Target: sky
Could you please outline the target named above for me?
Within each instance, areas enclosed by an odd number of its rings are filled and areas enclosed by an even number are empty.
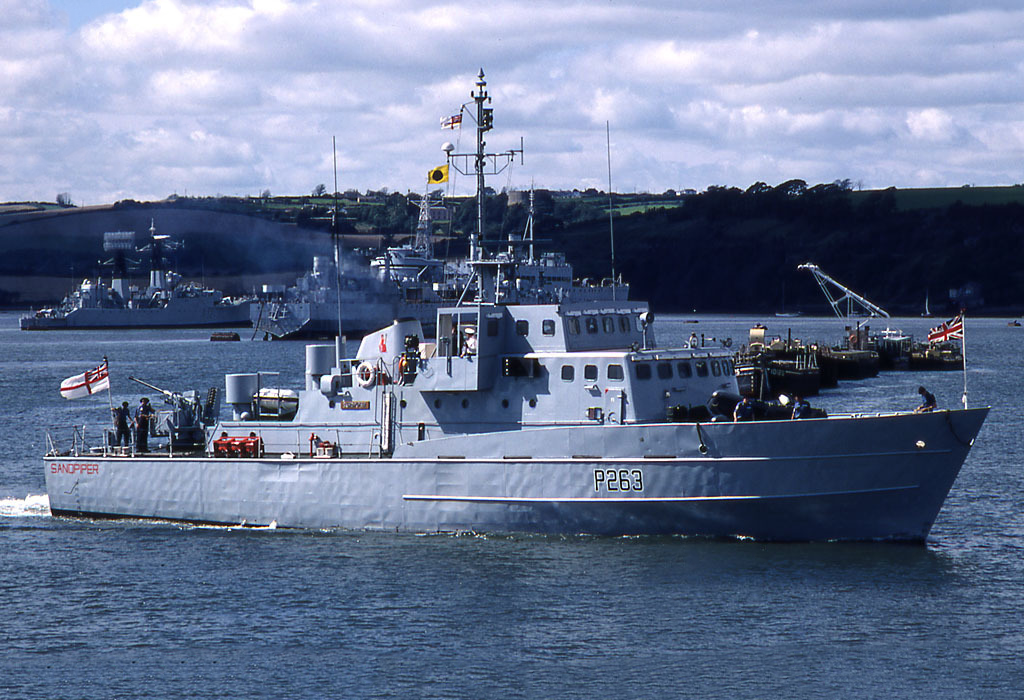
[[[439,122],[469,101],[480,69],[485,73],[495,118],[486,149],[498,153],[524,145],[524,158],[487,182],[495,188],[607,189],[609,172],[616,192],[651,192],[804,180],[811,185],[849,179],[855,188],[1009,185],[1024,182],[1024,5],[1017,0],[861,0],[837,1],[679,0],[489,0],[485,4],[421,0],[0,0],[0,201],[53,201],[62,192],[79,205],[188,196],[310,194],[320,183],[334,189],[332,138],[336,139],[338,189],[424,191],[427,171],[445,162],[441,145],[450,140],[457,153],[473,150],[473,129],[442,131]],[[450,193],[471,194],[474,180],[453,174]]]

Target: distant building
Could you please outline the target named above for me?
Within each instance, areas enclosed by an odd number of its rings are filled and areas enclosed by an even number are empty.
[[[973,282],[969,282],[961,287],[949,289],[949,298],[950,304],[958,308],[964,308],[968,309],[977,308],[984,306],[984,299],[982,293],[982,288],[980,284]]]

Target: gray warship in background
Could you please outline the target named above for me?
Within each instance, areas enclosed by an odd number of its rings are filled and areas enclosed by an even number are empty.
[[[250,325],[249,312],[250,300],[226,298],[220,291],[182,280],[181,276],[165,267],[165,254],[169,236],[156,233],[155,224],[151,222],[150,239],[144,247],[136,248],[134,231],[108,232],[104,234],[104,252],[112,256],[108,262],[113,268],[111,283],[107,286],[101,278],[85,280],[57,306],[38,310],[20,319],[20,329],[27,330],[125,329],[199,327],[242,327]],[[145,287],[129,284],[127,255],[137,252],[148,252],[150,260],[149,284]]]
[[[434,255],[433,228],[437,221],[447,222],[450,214],[442,201],[432,201],[428,193],[419,200],[420,213],[413,244],[389,247],[365,266],[348,257],[334,256],[343,260],[341,275],[330,256],[315,256],[312,268],[291,287],[264,285],[250,311],[255,336],[270,339],[323,339],[338,335],[340,313],[343,334],[359,337],[398,318],[416,318],[431,332],[438,308],[479,292],[470,259],[443,260]],[[507,272],[498,283],[504,287],[515,285],[516,298],[523,303],[549,303],[561,301],[624,300],[629,296],[629,283],[609,278],[596,283],[575,278],[571,264],[558,252],[537,253],[533,231],[533,196],[530,192],[527,224],[522,235],[510,235],[494,259],[506,264]],[[342,289],[340,307],[337,289]]]
[[[49,433],[44,465],[51,512],[56,516],[157,519],[215,524],[305,528],[344,528],[408,532],[520,532],[617,535],[658,534],[749,537],[766,540],[925,540],[987,415],[988,408],[831,416],[797,420],[762,417],[735,423],[730,416],[737,390],[730,351],[710,348],[657,348],[648,305],[627,299],[525,303],[512,279],[515,263],[481,254],[484,218],[479,215],[471,259],[475,294],[438,309],[429,338],[418,319],[394,321],[366,335],[353,355],[341,343],[307,345],[304,386],[279,388],[265,372],[227,374],[224,396],[232,415],[219,416],[213,394],[200,406],[198,392],[170,395],[171,408],[152,453],[136,454],[105,439],[91,448],[80,429],[66,440]],[[484,132],[491,126],[482,71],[475,92],[478,154],[467,154],[481,174]]]
[[[469,277],[466,271],[433,256],[431,234],[432,220],[431,209],[437,209],[425,194],[420,206],[421,213],[413,245],[387,247],[384,253],[366,264],[353,255],[314,256],[312,269],[291,286],[265,285],[257,292],[257,300],[249,310],[255,337],[270,339],[299,339],[330,338],[338,335],[340,318],[343,334],[360,336],[397,318],[416,318],[425,325],[432,324],[437,308],[443,303],[457,302]],[[337,260],[342,260],[340,275]]]

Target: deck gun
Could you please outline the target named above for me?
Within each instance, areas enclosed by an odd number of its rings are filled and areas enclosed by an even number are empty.
[[[159,411],[155,429],[155,435],[169,435],[173,447],[201,445],[205,443],[204,427],[215,424],[219,416],[219,394],[217,388],[209,389],[205,402],[200,402],[198,392],[194,390],[179,392],[167,390],[129,375],[128,379],[163,395],[165,403],[173,408],[168,411]]]

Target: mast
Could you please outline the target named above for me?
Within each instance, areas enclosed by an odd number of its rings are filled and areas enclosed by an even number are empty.
[[[334,176],[334,203],[331,221],[331,229],[334,251],[336,293],[337,335],[335,343],[336,362],[339,367],[345,351],[342,324],[342,300],[341,239],[337,229],[338,197],[336,145],[336,136],[332,136],[332,145]]]
[[[150,283],[150,289],[162,290],[166,287],[164,270],[162,269],[163,261],[163,250],[162,241],[167,237],[158,235],[155,228],[155,220],[151,217],[151,225],[149,229],[151,240]]]
[[[474,239],[471,243],[471,259],[476,260],[481,259],[481,248],[484,239],[485,223],[485,201],[484,197],[485,185],[484,167],[485,161],[485,147],[484,134],[493,128],[493,108],[483,107],[490,102],[490,97],[487,91],[482,68],[481,67],[476,85],[477,89],[475,93],[470,93],[476,102],[477,122],[477,129],[475,166],[477,194],[477,226]]]
[[[419,212],[418,219],[413,246],[413,250],[418,254],[425,257],[433,257],[432,228],[432,214],[431,209],[432,203],[429,192],[429,183],[419,204]]]
[[[484,135],[493,128],[493,109],[485,106],[491,102],[483,70],[480,68],[475,91],[471,92],[471,96],[476,104],[476,148],[474,153],[452,153],[448,144],[445,148],[448,164],[462,175],[474,174],[476,179],[476,192],[477,218],[475,230],[470,239],[470,261],[478,263],[484,260],[485,212],[485,176],[499,174],[513,163],[517,155],[522,163],[522,140],[519,148],[500,153],[487,153]],[[489,286],[481,278],[480,285],[481,296],[489,292]],[[478,271],[483,274],[484,266],[477,265]]]
[[[614,301],[616,297],[615,253],[613,221],[612,182],[612,177],[610,151],[610,122],[606,120],[606,140],[607,154],[608,176],[608,198],[609,222],[610,244],[610,255],[612,290],[612,297]]]

